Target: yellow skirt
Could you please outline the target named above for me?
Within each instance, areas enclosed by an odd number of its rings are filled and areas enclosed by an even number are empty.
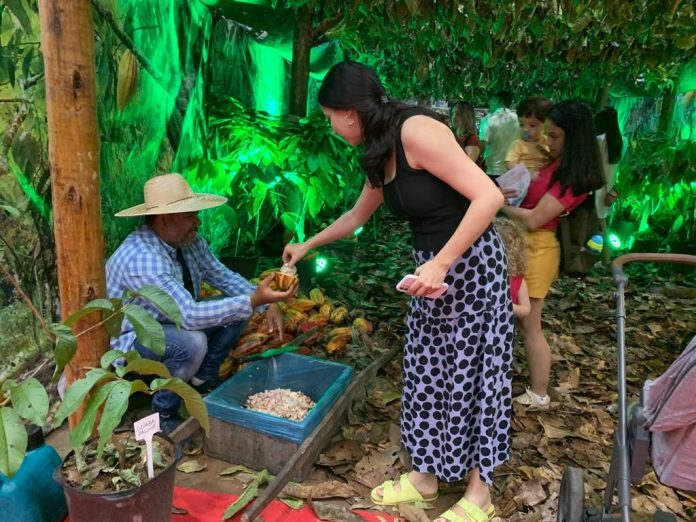
[[[526,241],[527,267],[525,278],[530,297],[544,299],[550,287],[558,276],[560,261],[560,245],[556,237],[555,231],[545,230],[534,230],[527,233]]]

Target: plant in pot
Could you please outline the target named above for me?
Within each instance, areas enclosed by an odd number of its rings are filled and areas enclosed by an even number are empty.
[[[133,432],[116,430],[128,408],[130,396],[137,393],[153,394],[162,390],[168,390],[180,395],[188,412],[195,418],[207,434],[209,430],[207,410],[199,393],[181,379],[172,377],[162,363],[140,357],[136,351],[125,353],[111,349],[101,357],[100,367],[89,369],[84,377],[74,382],[67,390],[55,416],[56,427],[81,408],[83,412],[80,422],[70,430],[69,439],[73,450],[64,460],[56,475],[63,486],[72,520],[129,521],[140,515],[142,520],[169,520],[173,491],[175,465],[180,455],[172,439],[157,433],[152,445],[153,478],[148,477],[145,444],[135,440]],[[54,381],[76,353],[77,339],[85,331],[75,334],[70,326],[88,314],[101,313],[101,320],[90,329],[102,324],[112,336],[119,335],[123,319],[127,318],[134,327],[139,342],[159,355],[164,353],[164,337],[162,326],[144,309],[131,302],[137,296],[143,297],[155,305],[177,325],[181,323],[181,314],[174,300],[159,288],[147,286],[136,292],[128,292],[121,298],[94,300],[62,322],[49,326],[56,339]],[[27,444],[27,433],[22,418],[40,426],[45,424],[50,401],[45,388],[34,377],[23,382],[5,381],[2,390],[9,394],[9,404],[0,409],[0,471],[10,478],[16,473],[24,460]],[[148,385],[139,376],[154,377]],[[97,436],[92,437],[96,427]]]

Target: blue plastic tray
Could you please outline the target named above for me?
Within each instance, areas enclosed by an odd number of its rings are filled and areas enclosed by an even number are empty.
[[[204,399],[208,410],[209,416],[247,428],[297,443],[302,443],[318,424],[353,378],[353,369],[349,366],[334,362],[296,354],[287,353],[278,356],[256,361],[243,368]],[[259,392],[277,388],[285,388],[306,393],[316,404],[303,421],[295,421],[248,409],[243,406],[249,396]]]

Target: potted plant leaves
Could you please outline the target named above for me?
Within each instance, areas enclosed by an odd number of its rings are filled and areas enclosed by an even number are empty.
[[[112,350],[103,355],[98,368],[89,369],[84,377],[76,381],[68,388],[55,416],[57,426],[80,408],[83,412],[80,422],[70,430],[69,439],[73,450],[64,460],[55,477],[63,484],[71,520],[130,521],[138,518],[144,520],[169,520],[173,492],[175,468],[180,452],[169,437],[159,434],[153,439],[152,459],[155,477],[148,480],[145,445],[135,441],[133,431],[119,432],[117,428],[128,408],[130,396],[137,393],[152,394],[164,389],[179,394],[190,415],[196,418],[206,433],[210,430],[207,411],[200,394],[182,380],[172,377],[162,363],[142,358],[134,351],[125,353]],[[164,350],[164,336],[161,325],[145,310],[131,302],[137,296],[143,297],[160,309],[178,326],[181,321],[181,314],[174,300],[159,288],[147,286],[136,292],[128,292],[120,299],[96,299],[61,323],[51,325],[50,329],[56,337],[54,381],[58,378],[65,366],[75,354],[78,336],[69,327],[88,314],[101,313],[101,324],[113,335],[119,335],[122,321],[126,317],[133,325],[139,342],[160,355]],[[21,382],[7,381],[2,387],[9,395],[11,405],[0,409],[0,463],[0,471],[11,478],[20,467],[27,447],[27,437],[22,418],[42,426],[46,422],[49,400],[45,388],[34,378]],[[148,385],[140,376],[154,377]]]

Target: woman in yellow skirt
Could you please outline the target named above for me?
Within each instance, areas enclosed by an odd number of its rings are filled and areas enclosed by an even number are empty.
[[[530,387],[514,400],[532,409],[548,409],[550,402],[548,388],[551,365],[551,351],[542,331],[541,316],[545,297],[558,274],[560,262],[560,245],[556,237],[556,230],[562,214],[572,211],[586,199],[589,193],[603,186],[601,158],[595,135],[592,113],[589,107],[581,102],[568,101],[558,103],[551,108],[546,121],[546,131],[550,152],[551,163],[542,168],[530,184],[527,195],[519,207],[504,206],[503,213],[522,222],[527,227],[527,269],[525,276],[531,303],[531,313],[519,321],[530,373]]]

